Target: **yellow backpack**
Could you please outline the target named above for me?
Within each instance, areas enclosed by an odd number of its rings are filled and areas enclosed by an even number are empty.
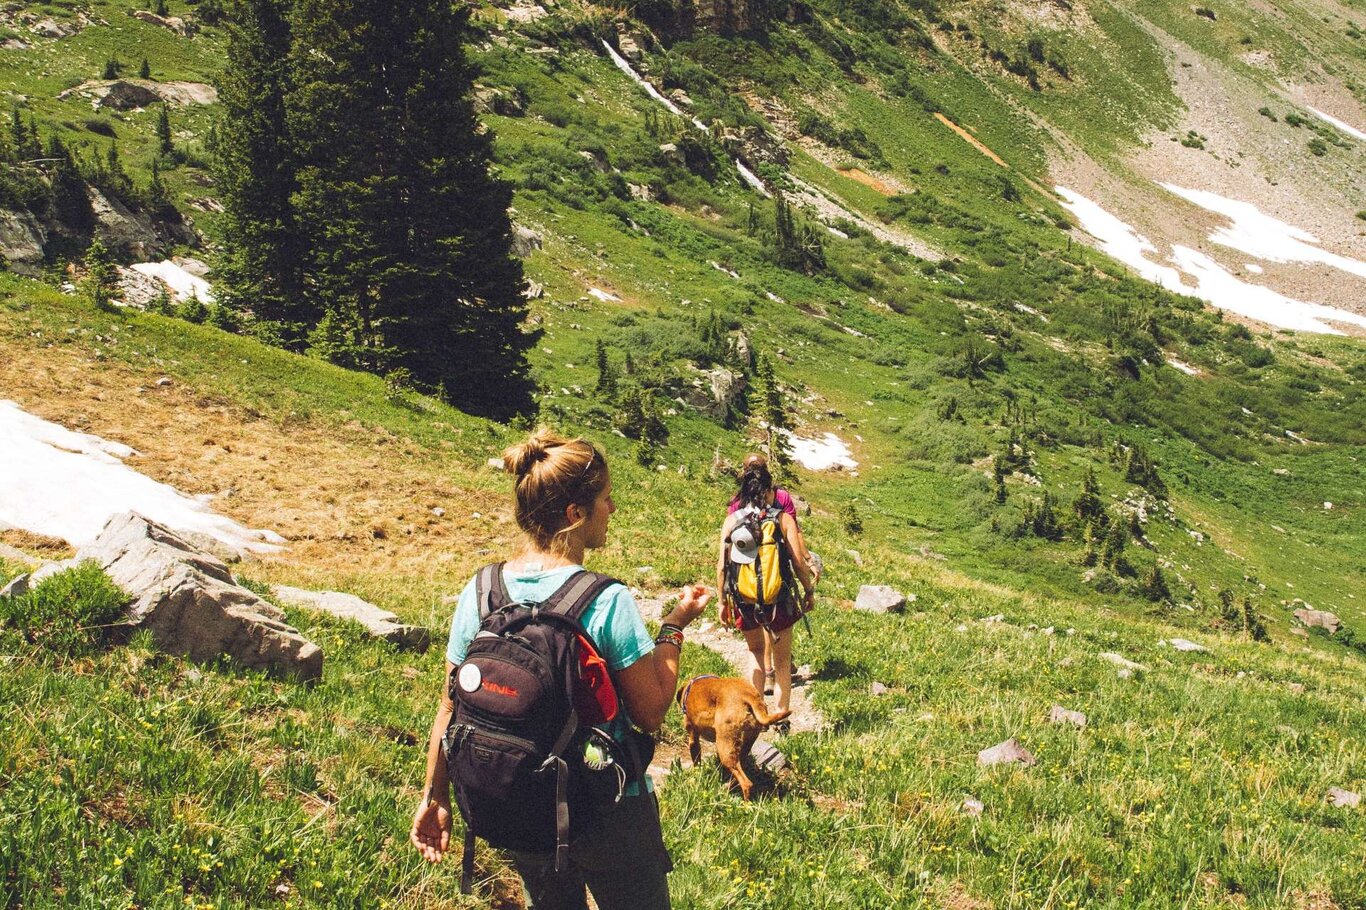
[[[771,621],[778,605],[792,594],[793,572],[790,555],[781,527],[782,509],[775,506],[763,511],[751,509],[731,530],[726,572],[728,592],[733,603],[746,612],[753,610],[761,624]],[[746,556],[753,553],[753,561],[739,561],[735,558],[737,547]]]

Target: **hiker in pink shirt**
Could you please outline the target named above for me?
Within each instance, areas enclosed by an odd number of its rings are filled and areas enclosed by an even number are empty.
[[[820,579],[823,569],[821,560],[807,549],[799,524],[795,502],[787,490],[777,487],[774,491],[774,504],[790,515],[797,526],[797,536],[800,546],[797,552],[806,554],[806,560],[813,575],[813,584]],[[765,694],[772,694],[775,677],[772,654],[766,655]],[[754,466],[760,465],[767,467],[767,457],[761,453],[749,453],[742,463],[742,472]],[[738,492],[728,505],[728,514],[732,514],[740,508],[741,502]]]

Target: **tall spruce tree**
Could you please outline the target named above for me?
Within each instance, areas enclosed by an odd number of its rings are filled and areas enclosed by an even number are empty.
[[[223,118],[215,143],[217,173],[226,216],[224,228],[224,255],[219,267],[222,304],[241,314],[250,314],[252,330],[261,337],[294,350],[303,350],[307,334],[322,316],[314,302],[303,294],[303,262],[307,247],[295,219],[291,198],[296,189],[296,162],[286,125],[285,96],[289,82],[290,0],[236,0],[228,26],[227,65],[218,83]]]
[[[526,312],[521,263],[510,254],[509,185],[489,175],[492,135],[480,132],[469,97],[475,72],[462,49],[469,36],[469,10],[444,0],[415,0],[397,5],[381,0],[298,0],[294,22],[293,84],[287,96],[288,125],[299,155],[297,217],[310,249],[305,280],[315,306],[326,311],[314,339],[323,352],[342,363],[382,372],[404,367],[418,384],[437,390],[464,410],[501,419],[533,411],[532,387],[525,355],[532,340],[519,329]]]

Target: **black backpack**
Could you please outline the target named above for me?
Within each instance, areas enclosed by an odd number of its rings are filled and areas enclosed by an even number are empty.
[[[563,869],[570,841],[618,803],[627,783],[642,776],[649,762],[635,736],[624,750],[600,725],[615,714],[616,692],[586,693],[581,666],[597,661],[600,685],[612,686],[595,645],[580,624],[582,613],[615,578],[579,570],[542,603],[518,603],[509,598],[500,563],[482,568],[475,579],[481,626],[447,684],[454,710],[443,740],[448,773],[466,830],[461,882],[462,893],[470,893],[476,835],[497,848],[555,855],[555,871]],[[603,700],[610,702],[610,711],[598,707]]]

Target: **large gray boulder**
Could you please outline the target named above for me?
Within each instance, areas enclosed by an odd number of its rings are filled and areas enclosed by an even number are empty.
[[[512,232],[511,244],[514,253],[520,258],[527,258],[534,250],[542,249],[542,237],[536,232],[521,225],[514,225]]]
[[[906,595],[889,586],[881,585],[864,585],[860,588],[854,604],[856,610],[873,613],[881,614],[903,611],[907,602]]]
[[[55,572],[87,560],[98,562],[114,583],[133,597],[123,616],[130,629],[149,629],[159,649],[198,661],[210,661],[225,655],[243,667],[266,671],[272,675],[310,680],[320,678],[324,659],[321,649],[284,621],[284,612],[235,582],[223,561],[192,546],[171,530],[131,511],[112,517],[95,540],[78,551],[73,559],[42,567],[29,582],[34,585]]]
[[[357,622],[373,637],[387,641],[399,647],[424,652],[429,648],[431,636],[427,628],[402,623],[397,615],[372,604],[355,595],[333,591],[316,592],[277,584],[273,589],[276,599],[285,604],[323,612],[338,618]]]
[[[1309,628],[1322,628],[1331,635],[1336,633],[1341,627],[1341,621],[1336,615],[1330,612],[1301,607],[1293,612],[1294,617]]]

